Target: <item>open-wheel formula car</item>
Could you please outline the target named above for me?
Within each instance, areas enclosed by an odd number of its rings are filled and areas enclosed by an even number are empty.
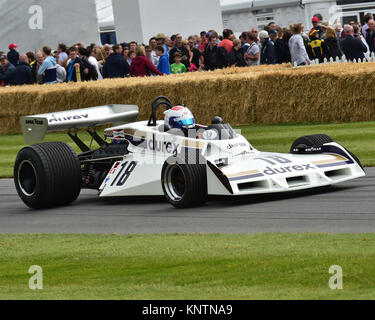
[[[14,168],[14,180],[18,194],[25,204],[31,208],[40,209],[65,205],[76,200],[82,189],[96,189],[101,197],[150,196],[164,195],[169,202],[178,209],[202,205],[206,202],[209,195],[221,195],[230,196],[284,192],[321,187],[335,184],[364,176],[365,173],[358,159],[349,151],[326,135],[321,134],[298,138],[293,144],[289,154],[284,154],[258,151],[242,136],[234,131],[229,124],[224,124],[221,118],[215,117],[211,124],[207,126],[189,123],[189,128],[172,128],[164,121],[157,121],[157,112],[160,107],[170,110],[179,110],[185,106],[174,106],[166,97],[159,97],[153,102],[150,121],[135,122],[138,115],[138,107],[130,105],[110,105],[20,118],[26,143],[30,144],[43,141],[46,132],[66,131],[83,153],[78,154],[67,144],[59,142],[33,144],[24,148],[18,154]],[[94,150],[83,142],[78,136],[79,129],[85,128],[100,147]],[[117,126],[106,129],[104,139],[97,134],[95,127],[111,123]]]

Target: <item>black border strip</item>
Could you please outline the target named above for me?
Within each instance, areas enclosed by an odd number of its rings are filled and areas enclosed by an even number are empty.
[[[224,175],[220,169],[219,169],[214,165],[211,162],[207,161],[209,167],[213,172],[219,180],[229,192],[233,195],[234,193],[228,178]]]

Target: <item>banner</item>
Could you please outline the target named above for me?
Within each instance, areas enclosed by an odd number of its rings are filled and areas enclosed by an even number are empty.
[[[57,47],[58,43],[62,42],[69,46],[81,41],[86,45],[99,42],[99,34],[96,9],[95,0],[66,0],[62,1],[50,0],[0,0],[0,51],[8,51],[9,44],[14,43],[20,46],[18,51],[22,53],[39,49],[46,45],[50,46],[54,51]]]

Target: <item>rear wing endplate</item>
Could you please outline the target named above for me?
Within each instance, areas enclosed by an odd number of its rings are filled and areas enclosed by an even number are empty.
[[[120,125],[135,122],[138,116],[139,112],[138,106],[132,105],[125,105],[113,104],[111,105],[100,106],[83,109],[72,110],[53,113],[21,117],[21,122],[25,143],[28,144],[38,143],[43,141],[46,133],[52,132],[76,130],[86,128],[94,128],[98,126],[109,124]]]

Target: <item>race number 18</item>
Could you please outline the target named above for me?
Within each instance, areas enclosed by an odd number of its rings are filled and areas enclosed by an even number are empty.
[[[112,183],[111,186],[114,186],[116,183],[116,186],[123,186],[129,178],[132,172],[133,172],[137,165],[137,162],[132,161],[134,162],[126,162],[121,165],[121,169],[116,177]]]

